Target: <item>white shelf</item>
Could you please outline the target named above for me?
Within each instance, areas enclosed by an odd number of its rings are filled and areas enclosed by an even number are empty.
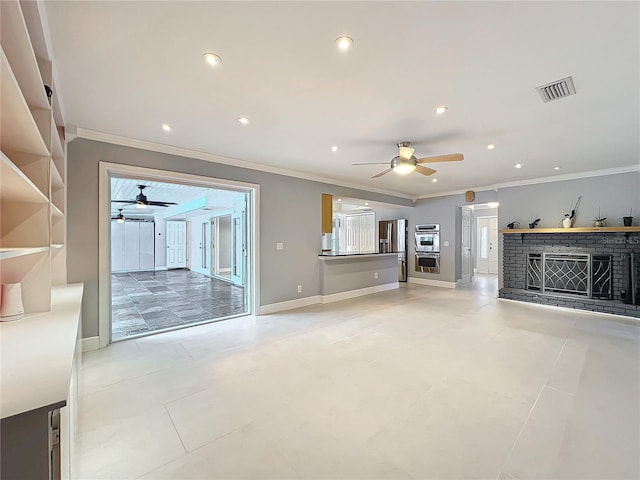
[[[62,211],[53,203],[51,203],[51,213],[53,218],[56,219],[56,218],[60,219],[64,217],[64,215]]]
[[[35,247],[33,248],[0,248],[0,259],[7,259],[27,255],[35,254],[49,251],[49,247]]]
[[[0,104],[0,116],[2,120],[2,132],[0,150],[5,151],[16,151],[45,156],[49,156],[49,151],[35,121],[32,113],[27,104],[2,48],[0,46],[0,77],[2,78],[0,96],[3,100]]]
[[[0,199],[3,201],[9,201],[29,203],[48,203],[49,201],[46,195],[40,191],[36,185],[11,161],[4,153],[0,152]]]
[[[65,188],[64,187],[64,182],[61,175],[55,163],[52,159],[50,163],[51,179],[51,185],[53,191]]]
[[[68,398],[72,367],[76,348],[83,288],[81,283],[52,288],[51,294],[51,312],[25,315],[22,319],[0,323],[0,334],[3,360],[0,369],[0,411],[3,418],[45,407],[56,408],[64,406]]]
[[[64,158],[64,151],[63,147],[62,142],[58,133],[56,125],[52,114],[51,121],[51,138],[52,146],[51,150],[52,156],[56,159],[60,159]]]
[[[26,23],[19,4],[18,0],[1,0],[0,5],[1,10],[0,15],[1,20],[0,29],[3,48],[10,65],[28,105],[34,109],[46,109],[50,108],[44,89],[44,85],[28,32]]]
[[[52,244],[51,247],[53,249],[60,249],[65,245],[63,244]]]

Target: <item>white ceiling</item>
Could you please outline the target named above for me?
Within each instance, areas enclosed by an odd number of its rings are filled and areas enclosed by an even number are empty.
[[[196,150],[410,196],[418,196],[527,179],[638,165],[640,156],[640,53],[639,2],[79,2],[45,1],[66,124],[91,130]],[[417,157],[459,152],[466,156],[463,162],[430,165],[438,170],[436,183],[416,173],[403,178],[393,173],[371,180],[386,165],[351,167],[352,162],[386,162],[398,153],[395,144],[406,139],[415,143]],[[578,94],[543,105],[534,87],[572,74]],[[349,53],[338,52],[333,41],[340,35],[350,35],[356,43]],[[224,62],[214,69],[204,64],[201,55],[209,50],[221,56]],[[436,116],[433,109],[441,104],[450,107],[445,115]],[[241,115],[251,119],[248,127],[236,122]],[[171,133],[160,130],[162,122],[174,126]],[[332,144],[341,147],[332,154]]]
[[[234,207],[234,200],[239,196],[239,192],[206,188],[180,184],[125,178],[111,178],[111,200],[134,200],[139,192],[138,185],[145,185],[144,193],[149,201],[172,202],[177,203],[177,206],[161,207],[150,206],[141,210],[134,205],[117,203],[111,203],[111,216],[118,214],[118,209],[123,208],[123,214],[129,217],[143,218],[155,215],[169,216],[176,211],[180,211],[180,218],[221,210],[227,210]],[[206,199],[206,211],[200,208],[185,214],[186,204],[199,199]]]

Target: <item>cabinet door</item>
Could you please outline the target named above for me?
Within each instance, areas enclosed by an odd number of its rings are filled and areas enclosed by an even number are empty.
[[[351,215],[347,215],[345,218],[345,229],[346,237],[345,239],[346,253],[359,253],[359,220],[358,216]]]
[[[154,270],[155,265],[154,250],[155,242],[154,223],[149,222],[139,223],[139,260],[140,264],[139,266],[140,270]]]
[[[119,223],[116,221],[111,221],[111,266],[112,272],[123,271],[125,268],[124,256],[125,246],[125,223]]]
[[[138,222],[125,222],[125,237],[124,260],[124,268],[128,271],[137,271],[140,267],[140,252],[139,233],[140,231]]]

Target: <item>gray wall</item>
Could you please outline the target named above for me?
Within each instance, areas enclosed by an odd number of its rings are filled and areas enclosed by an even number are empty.
[[[68,256],[67,260],[68,282],[85,282],[85,295],[83,305],[83,336],[98,336],[98,218],[99,162],[103,161],[251,183],[260,184],[260,284],[261,304],[265,305],[299,298],[297,284],[303,284],[304,297],[320,294],[318,255],[321,248],[321,193],[325,193],[401,205],[409,206],[413,203],[407,199],[247,169],[83,139],[76,139],[68,144]],[[284,242],[284,250],[276,251],[275,242]]]
[[[231,268],[231,216],[218,216],[219,237],[218,240],[219,268]]]
[[[322,295],[328,295],[370,287],[394,283],[398,281],[398,257],[394,255],[383,255],[385,256],[364,257],[357,256],[353,257],[322,260],[320,268],[321,269]],[[378,279],[375,278],[375,273],[378,273]]]

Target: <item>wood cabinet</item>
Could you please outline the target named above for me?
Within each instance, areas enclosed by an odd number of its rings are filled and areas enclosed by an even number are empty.
[[[332,223],[333,213],[333,196],[329,194],[324,194],[323,192],[322,197],[322,234],[328,234],[332,233],[333,227]]]
[[[65,213],[65,173],[66,164],[63,127],[57,102],[50,103],[45,92],[45,83],[55,92],[51,64],[44,41],[40,13],[42,6],[35,2],[20,2],[16,0],[3,0],[0,4],[0,74],[1,80],[0,105],[2,124],[0,139],[0,284],[21,283],[25,314],[49,311],[51,307],[51,286],[66,284]]]

